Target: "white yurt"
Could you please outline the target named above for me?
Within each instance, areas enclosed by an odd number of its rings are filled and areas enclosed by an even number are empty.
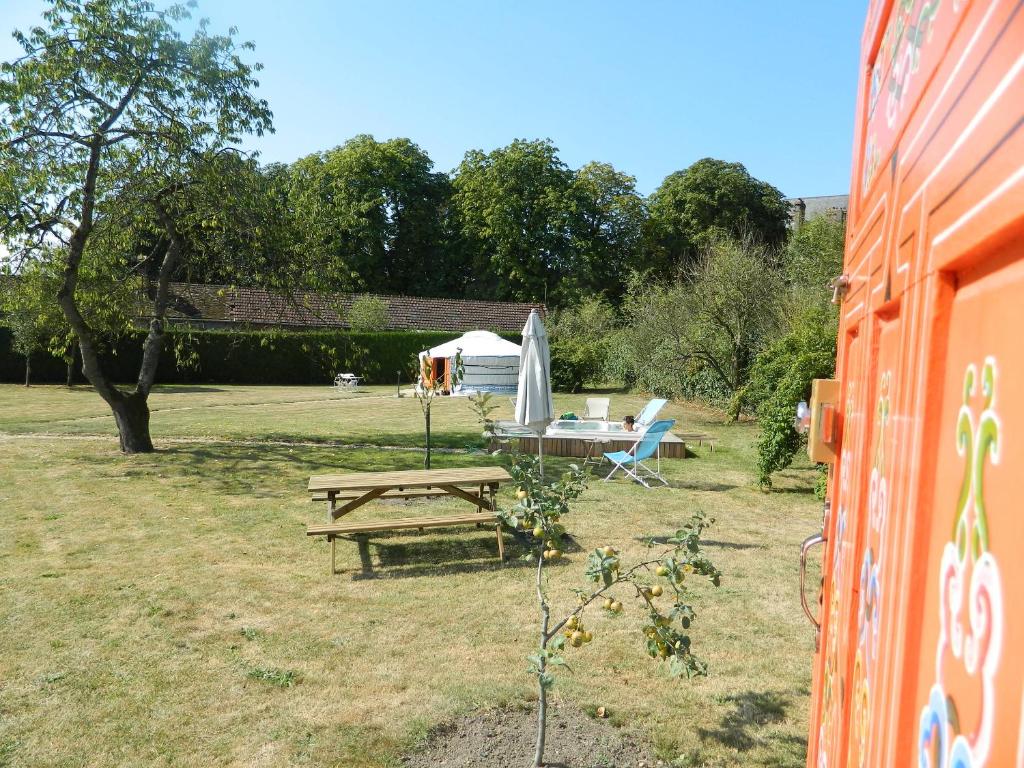
[[[454,370],[456,354],[461,354],[464,372],[463,381],[455,389],[454,394],[466,394],[478,391],[505,392],[515,392],[517,388],[521,347],[491,332],[485,331],[471,331],[458,338],[421,352],[420,357],[424,371],[433,379],[443,381],[445,391],[451,391],[451,377]]]

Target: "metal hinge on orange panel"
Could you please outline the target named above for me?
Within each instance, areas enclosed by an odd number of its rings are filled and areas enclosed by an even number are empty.
[[[810,407],[810,427],[808,435],[808,455],[811,461],[830,464],[835,462],[840,441],[840,426],[838,408],[840,393],[840,381],[833,379],[815,379],[812,384],[812,393]]]

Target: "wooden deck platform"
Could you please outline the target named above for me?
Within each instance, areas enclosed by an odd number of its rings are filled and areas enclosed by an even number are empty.
[[[573,436],[544,436],[544,455],[583,458],[590,456],[597,458],[603,453],[632,449],[636,440],[621,440],[610,437],[602,440],[595,445],[593,439]],[[538,450],[537,437],[517,435],[492,439],[490,450],[515,451],[535,454]],[[665,435],[661,443],[660,450],[662,458],[688,458],[688,454],[685,441],[671,432]]]

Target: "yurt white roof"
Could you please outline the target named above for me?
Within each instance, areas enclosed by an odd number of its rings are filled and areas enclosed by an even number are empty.
[[[453,358],[460,349],[463,359],[474,357],[514,357],[518,362],[521,352],[520,346],[489,331],[471,331],[456,339],[449,341],[425,351],[420,355],[433,358]]]
[[[513,391],[517,386],[521,347],[489,331],[471,331],[460,337],[420,353],[421,358],[440,358],[451,359],[460,352],[465,375],[457,388],[462,393],[476,390]]]

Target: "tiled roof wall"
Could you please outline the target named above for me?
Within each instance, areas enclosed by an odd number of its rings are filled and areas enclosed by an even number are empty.
[[[258,326],[317,327],[348,327],[343,318],[360,294],[324,294],[312,292],[301,292],[286,296],[259,289],[197,284],[172,284],[172,292],[176,298],[170,315],[175,318]],[[544,313],[543,304],[533,304],[385,295],[377,297],[388,305],[388,328],[394,330],[440,330],[463,331],[478,329],[491,329],[509,332],[520,332],[532,308]]]

